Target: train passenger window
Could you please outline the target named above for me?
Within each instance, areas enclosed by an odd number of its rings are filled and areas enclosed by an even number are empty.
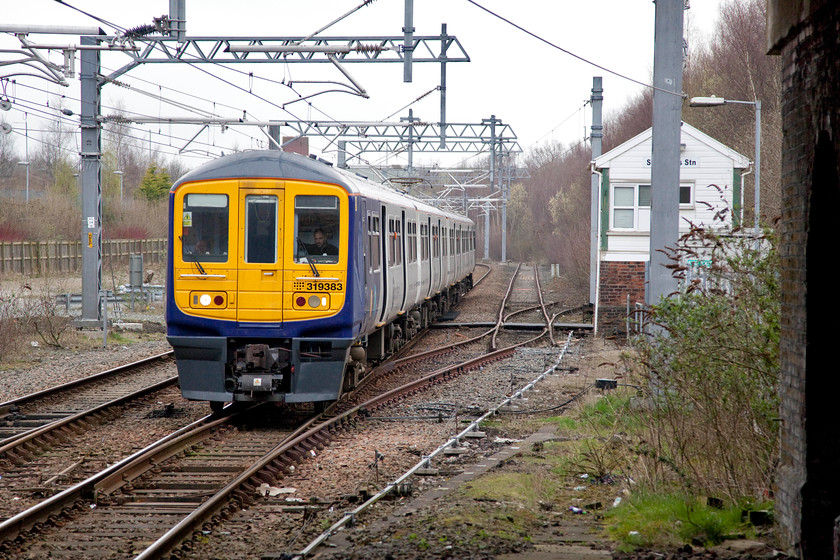
[[[248,195],[245,199],[245,245],[244,249],[245,263],[274,263],[277,259],[278,215],[278,200],[276,196],[270,195]]]
[[[388,242],[389,246],[388,257],[388,267],[396,265],[395,243],[396,237],[395,228],[395,224],[393,219],[388,219]]]
[[[296,195],[295,200],[294,229],[295,263],[306,263],[309,258],[314,263],[337,263],[340,255],[340,210],[338,197],[330,195]]]
[[[369,238],[369,243],[370,265],[371,271],[378,271],[381,267],[381,256],[380,233],[380,217],[376,214],[372,214],[368,216],[369,226],[368,230]]]
[[[421,238],[421,261],[427,261],[429,258],[429,226],[426,224],[421,224],[420,228]]]
[[[407,262],[417,262],[417,224],[414,222],[406,222],[407,250]]]
[[[228,258],[228,231],[229,211],[228,196],[223,194],[191,193],[184,196],[183,202],[181,248],[183,262],[226,262]]]
[[[401,222],[392,218],[389,221],[388,239],[389,245],[388,266],[396,266],[402,264],[402,257]]]

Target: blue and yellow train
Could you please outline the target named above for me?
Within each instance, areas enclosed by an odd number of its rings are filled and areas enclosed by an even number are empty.
[[[182,394],[188,399],[209,401],[216,411],[226,402],[329,402],[355,385],[371,364],[382,360],[454,304],[471,285],[475,258],[474,222],[311,158],[274,150],[242,152],[216,159],[183,176],[170,190],[170,211],[166,318],[168,340],[174,349]]]

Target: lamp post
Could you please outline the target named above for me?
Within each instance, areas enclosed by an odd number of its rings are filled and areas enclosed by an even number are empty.
[[[119,176],[120,184],[120,200],[122,204],[123,196],[123,171],[119,170],[117,170],[112,173]]]
[[[29,167],[30,163],[28,157],[28,113],[24,113],[25,129],[25,155],[26,159],[23,161],[19,161],[17,164],[26,166],[26,199],[25,197],[26,204],[28,207],[29,197],[29,186],[30,180]]]
[[[759,248],[759,227],[760,205],[760,175],[761,163],[760,156],[761,134],[761,100],[750,101],[734,100],[711,96],[713,97],[694,97],[690,99],[690,107],[714,107],[726,104],[734,104],[753,105],[755,110],[755,190],[754,213],[755,222],[754,231],[756,252]]]
[[[26,170],[26,190],[25,199],[27,206],[29,201],[29,188],[30,182],[29,175],[29,171],[30,161],[17,161],[18,165],[25,166]]]

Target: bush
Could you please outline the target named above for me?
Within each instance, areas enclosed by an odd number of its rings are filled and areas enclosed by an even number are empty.
[[[168,213],[168,200],[148,201],[144,199],[126,201],[122,204],[111,204],[106,207],[107,212],[104,234],[108,239],[145,239],[166,237]]]
[[[26,321],[21,318],[25,312],[25,294],[31,290],[28,285],[24,285],[14,290],[0,290],[0,360],[5,358],[16,350],[25,331]]]
[[[651,413],[645,417],[648,435],[639,449],[647,458],[653,484],[677,481],[695,492],[723,493],[733,498],[766,496],[773,482],[779,449],[777,384],[779,371],[780,309],[779,263],[773,237],[764,238],[761,251],[756,251],[750,239],[693,228],[673,253],[674,267],[683,287],[680,294],[664,299],[649,310],[650,334],[636,342],[639,353],[639,371],[644,378]],[[704,280],[684,264],[694,258],[703,263]]]
[[[68,332],[72,332],[72,318],[63,312],[63,305],[59,305],[56,295],[67,292],[61,280],[50,280],[34,291],[26,282],[13,289],[0,289],[0,361],[19,355],[27,340],[34,342],[33,337],[37,337],[46,345],[59,348],[64,347],[64,340]]]

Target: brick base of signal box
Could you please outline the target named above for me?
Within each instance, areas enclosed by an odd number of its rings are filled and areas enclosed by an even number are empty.
[[[622,334],[626,336],[626,326],[628,299],[631,311],[637,302],[645,302],[645,276],[646,262],[642,261],[628,262],[602,261],[600,265],[599,284],[598,327],[599,332],[606,335]]]

